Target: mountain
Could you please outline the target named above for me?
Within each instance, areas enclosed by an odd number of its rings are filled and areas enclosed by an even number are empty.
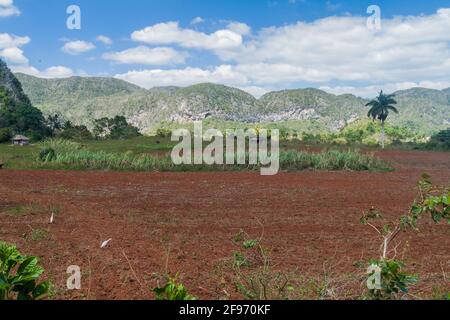
[[[11,135],[19,133],[26,134],[32,138],[39,138],[47,134],[43,115],[41,111],[33,106],[30,100],[24,92],[21,84],[4,62],[0,58],[0,138],[1,142],[8,141]]]
[[[309,88],[308,89],[288,90],[268,93],[261,97],[260,104],[263,109],[263,113],[262,120],[267,121],[308,120],[320,120],[328,124],[332,130],[336,130],[345,126],[348,122],[352,122],[363,115],[366,109],[362,108],[368,101],[349,94],[338,96],[317,89]]]
[[[402,113],[399,115],[393,115],[392,119],[399,124],[414,128],[417,130],[429,132],[436,131],[450,126],[450,88],[445,90],[439,90],[420,88],[413,88],[411,89],[395,92],[398,108]]]
[[[9,69],[6,64],[0,58],[0,90],[4,96],[11,100],[11,104],[12,103],[16,104],[21,102],[30,104],[30,101],[23,91],[21,83]],[[5,103],[0,99],[0,106],[4,107]]]
[[[45,111],[53,112],[56,105],[59,108],[67,109],[75,107],[80,101],[89,100],[101,97],[108,97],[114,95],[126,95],[144,90],[139,87],[124,81],[112,78],[102,78],[74,77],[62,79],[44,79],[31,76],[20,73],[16,73],[16,77],[22,84],[26,92],[31,98],[33,102]]]
[[[121,80],[110,78],[87,78],[75,77],[64,79],[42,79],[22,74],[16,74],[22,84],[25,92],[36,106],[46,114],[57,113],[77,124],[92,125],[92,119],[122,115],[144,132],[152,131],[163,121],[184,123],[211,118],[224,121],[247,122],[313,122],[332,131],[336,131],[360,118],[366,118],[368,109],[365,104],[369,101],[350,94],[336,95],[312,88],[271,92],[257,99],[242,90],[217,84],[205,83],[182,88],[178,87],[158,87],[146,90]],[[450,125],[450,88],[442,91],[429,89],[417,88],[395,92],[401,114],[391,116],[389,121],[395,124],[402,124],[424,133],[434,132]]]

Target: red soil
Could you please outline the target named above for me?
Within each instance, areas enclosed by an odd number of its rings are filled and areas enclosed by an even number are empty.
[[[254,173],[137,173],[58,171],[24,171],[0,170],[0,239],[17,245],[25,253],[39,256],[49,278],[56,286],[55,299],[148,299],[152,297],[149,288],[155,286],[154,274],[164,274],[166,270],[173,274],[179,273],[183,282],[193,294],[205,299],[216,299],[224,296],[224,289],[235,297],[229,275],[220,273],[218,266],[238,248],[231,239],[242,229],[256,239],[265,227],[263,245],[272,249],[272,256],[280,268],[287,270],[297,268],[299,274],[321,277],[327,269],[334,274],[352,275],[360,271],[352,264],[356,261],[377,257],[379,242],[373,230],[358,224],[362,211],[374,206],[383,211],[386,217],[394,219],[407,211],[415,195],[415,185],[423,172],[429,173],[437,184],[450,184],[450,153],[397,151],[387,151],[377,154],[396,166],[396,171],[383,173],[355,172],[314,172],[284,173],[271,177],[264,177]],[[407,261],[412,271],[421,275],[420,291],[431,293],[434,286],[450,288],[448,278],[450,271],[450,231],[447,224],[435,226],[430,223],[422,223],[419,235],[402,234],[403,244],[397,255]],[[82,291],[66,291],[66,270],[69,265],[79,265],[82,270]],[[11,214],[10,208],[24,205],[37,206],[42,209],[18,215]],[[36,229],[48,229],[49,238],[31,240],[30,235]],[[56,211],[55,224],[47,224],[53,207]],[[101,242],[109,238],[113,239],[106,249],[100,249]],[[360,283],[356,283],[357,290],[361,291]]]

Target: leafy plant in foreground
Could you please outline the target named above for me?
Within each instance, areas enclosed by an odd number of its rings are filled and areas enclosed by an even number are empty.
[[[50,288],[50,282],[46,281],[38,283],[38,280],[44,271],[42,267],[38,266],[38,259],[33,256],[22,256],[16,247],[8,244],[4,242],[0,242],[0,300],[11,300],[15,299],[20,300],[36,300],[41,299],[47,296]]]
[[[168,276],[167,283],[162,287],[158,287],[153,289],[154,294],[155,292],[156,300],[160,301],[165,300],[176,300],[180,301],[185,300],[197,300],[197,298],[191,295],[189,295],[187,290],[183,284],[179,284],[177,277],[173,278]]]
[[[418,231],[418,221],[426,215],[430,215],[431,219],[436,223],[446,220],[450,224],[450,193],[447,189],[445,194],[441,195],[442,191],[438,188],[434,187],[428,175],[423,175],[418,184],[418,195],[408,214],[401,217],[397,223],[393,224],[376,225],[373,221],[382,218],[380,212],[374,208],[364,213],[361,219],[361,223],[369,226],[375,230],[380,236],[382,240],[381,249],[381,257],[377,260],[370,261],[368,285],[369,291],[368,297],[372,299],[396,299],[400,293],[408,293],[409,286],[417,282],[418,278],[401,271],[405,267],[402,262],[395,259],[396,248],[393,249],[394,256],[390,259],[390,246],[401,233],[409,230]],[[376,272],[378,275],[379,284],[376,284],[377,280]]]

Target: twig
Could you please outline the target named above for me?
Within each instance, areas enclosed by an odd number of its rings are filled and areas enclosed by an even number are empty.
[[[91,255],[88,255],[89,274],[88,290],[87,295],[87,300],[89,300],[91,288],[92,269],[91,268]]]
[[[142,291],[145,292],[144,287],[137,276],[132,266],[130,261],[126,255],[123,249],[121,248],[122,253],[125,258],[126,259],[133,274],[140,286]]]

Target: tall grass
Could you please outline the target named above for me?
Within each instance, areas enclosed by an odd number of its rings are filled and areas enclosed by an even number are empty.
[[[308,170],[306,169],[335,171],[339,170],[360,171],[374,170],[383,171],[390,169],[386,163],[372,155],[368,155],[349,150],[347,151],[331,150],[319,153],[315,153],[294,151],[280,152],[280,165],[283,170]]]
[[[199,165],[174,165],[169,154],[160,157],[147,154],[135,155],[129,152],[125,153],[110,153],[102,151],[91,151],[86,149],[80,144],[68,141],[60,140],[49,140],[41,144],[42,150],[51,151],[51,157],[37,157],[41,162],[49,164],[58,164],[65,168],[76,169],[108,170],[131,171],[221,171],[244,170],[259,170],[262,165],[216,165],[210,166],[205,164]],[[332,150],[319,153],[314,153],[298,151],[289,151],[280,153],[280,169],[285,171],[318,170],[327,170],[331,171],[344,170],[358,171],[375,170],[387,170],[389,169],[386,163],[372,155],[367,155],[352,151],[343,151]],[[248,164],[248,153],[246,156]]]

